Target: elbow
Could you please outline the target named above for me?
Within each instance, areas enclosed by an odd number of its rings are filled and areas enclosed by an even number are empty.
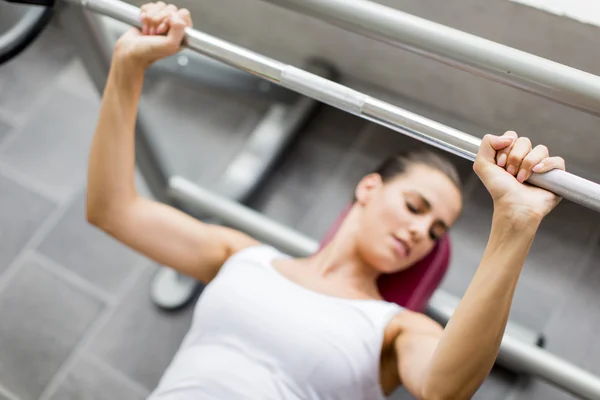
[[[454,395],[437,391],[431,391],[427,390],[429,391],[423,391],[419,397],[418,396],[419,400],[458,400],[459,398]]]
[[[443,395],[436,391],[428,388],[426,388],[421,391],[420,397],[419,395],[418,398],[420,400],[445,400],[450,399],[450,397]]]
[[[89,199],[88,200],[86,206],[86,219],[89,224],[109,233],[113,230],[114,222],[118,220],[122,214],[119,208],[112,205],[104,204],[100,204]]]
[[[110,213],[105,210],[100,209],[97,207],[92,207],[88,204],[86,208],[86,219],[89,224],[103,230],[107,230],[108,222],[110,215]]]
[[[458,390],[453,390],[450,388],[445,388],[438,385],[425,385],[419,397],[418,396],[419,400],[468,400],[472,398],[472,395],[466,395],[464,391]]]
[[[137,199],[136,194],[125,196],[120,195],[116,196],[113,195],[109,196],[101,194],[88,188],[85,211],[86,219],[88,223],[105,231],[109,232],[114,224],[119,222],[123,217],[131,204],[135,203]]]

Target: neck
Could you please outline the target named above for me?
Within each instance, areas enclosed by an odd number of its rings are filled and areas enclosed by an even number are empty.
[[[353,206],[333,238],[323,249],[308,260],[312,269],[321,277],[329,280],[338,282],[354,294],[367,297],[380,297],[377,287],[377,280],[380,274],[360,257],[357,247],[357,240],[359,233],[359,227],[358,223],[361,211],[357,206]]]

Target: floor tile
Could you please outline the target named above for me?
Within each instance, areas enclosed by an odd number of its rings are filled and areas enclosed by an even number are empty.
[[[6,147],[0,156],[1,163],[9,166],[45,186],[59,198],[66,199],[83,185],[86,177],[87,165],[91,140],[94,133],[98,110],[97,106],[90,102],[56,88],[51,88],[51,95],[46,97],[42,106],[36,110],[14,140]]]
[[[89,357],[81,356],[76,362],[65,379],[50,398],[50,400],[142,400],[150,394],[135,388],[135,383],[128,382],[128,378],[115,371],[110,371],[89,360]]]
[[[101,98],[100,94],[96,88],[88,74],[82,61],[77,57],[72,60],[61,72],[57,79],[56,84],[60,89],[64,90],[95,104],[99,104]]]
[[[314,121],[312,121],[300,135],[298,141],[284,158],[279,166],[251,202],[252,206],[260,210],[268,216],[280,222],[312,234],[321,230],[313,231],[308,226],[300,224],[306,212],[317,205],[322,194],[326,192],[329,185],[333,184],[332,177],[340,172],[336,172],[349,149],[354,145],[364,124],[361,120],[330,107],[323,107]]]
[[[189,328],[194,307],[189,307],[179,312],[168,313],[158,310],[151,302],[149,297],[150,283],[156,267],[149,267],[134,287],[118,306],[115,314],[90,345],[90,353],[130,378],[134,380],[150,391],[154,389],[173,356],[179,347],[184,336]]]
[[[4,140],[13,128],[9,123],[5,122],[0,119],[0,146],[2,146]]]
[[[34,262],[26,261],[0,296],[0,344],[0,384],[18,396],[22,400],[33,400],[37,398],[86,332],[103,308],[101,303],[77,289],[70,286]]]
[[[48,97],[47,90],[74,56],[74,51],[64,34],[58,27],[51,23],[27,49],[2,67],[2,74],[0,74],[0,108],[16,116],[20,119],[27,117],[32,107],[38,107],[40,99]]]
[[[85,209],[86,203],[86,196],[84,192],[80,195],[37,248],[39,252],[72,271],[98,287],[113,295],[118,293],[124,282],[139,264],[144,261],[144,256],[130,249],[107,234],[103,231],[87,222]]]
[[[31,237],[56,207],[54,203],[31,192],[20,185],[4,177],[0,172],[0,224],[0,274],[7,268]]]
[[[345,207],[351,203],[354,197],[354,193],[356,186],[362,177],[373,169],[376,161],[361,154],[354,154],[346,159],[335,174],[330,174],[330,178],[327,183],[320,192],[314,194],[312,206],[303,218],[299,229],[315,238],[320,241],[324,237]]]
[[[199,181],[205,185],[214,183],[214,179],[219,175],[241,147],[266,109],[266,104],[259,102],[252,102],[218,90],[186,86],[181,82],[165,78],[144,98],[142,105],[151,127],[149,134],[164,158],[168,168],[175,173],[194,181]]]

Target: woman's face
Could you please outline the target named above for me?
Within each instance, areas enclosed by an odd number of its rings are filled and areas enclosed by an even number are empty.
[[[454,223],[461,212],[462,200],[460,191],[443,172],[423,164],[413,164],[404,173],[390,180],[384,184],[378,174],[371,174],[363,178],[357,187],[356,192],[357,203],[362,209],[359,238],[357,245],[360,256],[370,265],[382,273],[392,273],[408,268],[431,252],[436,242]]]

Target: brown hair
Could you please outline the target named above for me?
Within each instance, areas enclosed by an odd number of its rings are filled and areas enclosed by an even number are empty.
[[[433,151],[426,149],[417,149],[398,153],[386,159],[374,172],[380,175],[384,183],[404,173],[411,165],[418,164],[422,164],[436,169],[443,173],[455,184],[458,189],[462,192],[462,183],[458,172],[454,164],[447,158]]]

